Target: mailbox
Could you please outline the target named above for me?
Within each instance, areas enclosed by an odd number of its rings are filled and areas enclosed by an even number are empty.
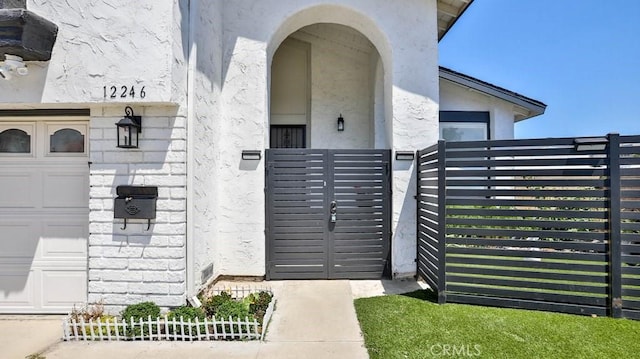
[[[148,219],[148,231],[151,224],[151,219],[156,219],[156,203],[158,195],[158,188],[155,186],[134,186],[124,185],[116,187],[117,195],[114,204],[114,218],[120,218],[124,219],[124,227],[121,229],[126,229],[127,219]]]

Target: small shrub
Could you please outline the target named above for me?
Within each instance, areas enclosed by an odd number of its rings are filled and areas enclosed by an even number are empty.
[[[202,308],[208,317],[216,315],[217,310],[222,304],[233,300],[231,296],[228,292],[221,292],[220,294],[211,297],[203,301]]]
[[[147,320],[149,316],[153,319],[160,317],[160,309],[155,303],[151,302],[143,302],[141,303],[135,304],[127,306],[121,313],[122,318],[129,324],[132,318],[134,322],[139,322],[140,319]],[[142,333],[139,327],[137,327],[133,330],[131,328],[127,328],[126,335],[131,336],[147,335],[149,332],[148,326],[144,326]]]
[[[269,305],[272,299],[272,294],[265,291],[261,291],[261,292],[253,294],[246,298],[251,297],[251,301],[249,306],[249,310],[256,318],[261,324],[264,316]]]
[[[250,316],[249,310],[249,306],[245,303],[233,300],[228,300],[219,305],[215,313],[216,318],[222,318],[227,319],[230,317],[234,319],[239,318],[244,319]]]
[[[184,322],[188,322],[190,320],[194,323],[196,318],[201,322],[203,322],[205,317],[205,312],[200,308],[191,307],[187,306],[182,306],[172,310],[167,314],[167,318],[169,321],[174,321],[178,322],[182,319]],[[173,334],[174,332],[178,334],[183,334],[182,325],[175,326],[170,322],[169,333]],[[200,331],[203,332],[205,331],[205,326],[200,324]],[[190,333],[188,327],[185,327],[184,334]],[[191,330],[196,330],[194,325]]]
[[[151,302],[143,302],[141,303],[135,304],[127,306],[121,313],[122,318],[128,322],[133,318],[135,322],[140,319],[146,320],[150,315],[152,319],[160,317],[160,309],[155,303]]]

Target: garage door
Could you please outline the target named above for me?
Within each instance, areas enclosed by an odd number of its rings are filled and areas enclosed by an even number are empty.
[[[333,150],[299,149],[268,149],[267,154],[267,181],[266,185],[267,205],[267,279],[379,279],[388,270],[390,250],[390,203],[391,187],[389,166],[390,150]]]
[[[0,123],[0,313],[48,313],[67,312],[74,303],[86,301],[87,283],[88,193],[88,162],[87,133],[88,125],[86,121],[56,121],[48,119],[36,119],[8,121],[1,118]]]

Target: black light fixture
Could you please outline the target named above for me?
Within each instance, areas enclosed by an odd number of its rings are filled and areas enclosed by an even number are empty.
[[[344,131],[345,127],[344,119],[341,113],[337,120],[337,130],[340,131]]]
[[[135,116],[132,108],[128,106],[125,109],[125,117],[116,123],[117,129],[117,148],[139,148],[139,135],[141,132],[141,116]]]
[[[242,153],[242,159],[245,160],[260,160],[261,158],[261,151],[259,150],[243,150]]]
[[[574,146],[576,151],[601,151],[605,149],[608,143],[608,139],[605,137],[594,137],[590,138],[578,138],[574,139]]]
[[[413,161],[415,157],[415,152],[411,151],[396,151],[395,154],[395,159],[401,161]]]

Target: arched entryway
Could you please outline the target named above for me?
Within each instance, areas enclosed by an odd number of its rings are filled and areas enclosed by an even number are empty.
[[[298,29],[284,40],[274,54],[271,67],[270,106],[270,148],[312,148],[357,149],[387,148],[384,106],[384,72],[380,55],[374,45],[359,31],[343,25],[328,23],[318,23]]]
[[[385,75],[383,55],[370,39],[359,30],[336,21],[323,9],[316,13],[318,21],[292,30],[273,51],[270,80],[269,148],[266,153],[266,197],[267,279],[379,278],[388,273],[390,268],[391,212],[390,147],[387,134],[392,129],[385,108],[386,85],[390,77]],[[290,20],[284,27],[305,22]],[[311,21],[310,13],[306,12],[300,17]]]

